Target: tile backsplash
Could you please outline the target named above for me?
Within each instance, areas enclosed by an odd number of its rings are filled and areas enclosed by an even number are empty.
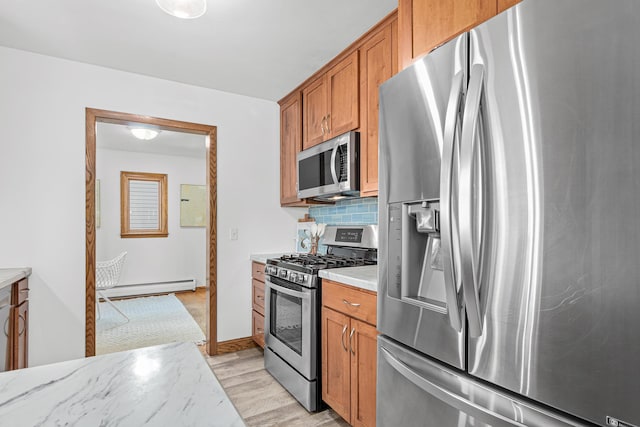
[[[321,205],[309,208],[309,216],[313,218],[316,223],[324,223],[328,225],[344,225],[357,224],[362,225],[378,223],[378,199],[373,197],[368,198],[350,199],[339,201],[334,205]]]

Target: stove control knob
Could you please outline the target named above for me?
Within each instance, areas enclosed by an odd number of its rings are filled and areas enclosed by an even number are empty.
[[[299,274],[297,278],[297,283],[305,283],[306,281],[306,275],[302,274]]]
[[[286,279],[287,277],[287,270],[283,269],[280,269],[278,275],[281,278]]]
[[[294,272],[291,272],[289,275],[289,280],[293,282],[296,282],[298,279],[298,274]]]

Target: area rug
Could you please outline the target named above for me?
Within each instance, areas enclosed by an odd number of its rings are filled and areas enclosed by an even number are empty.
[[[184,306],[174,294],[156,296],[119,300],[114,302],[130,319],[128,323],[115,309],[105,302],[100,303],[101,318],[96,320],[96,354],[103,354],[174,342],[192,342],[200,344],[205,342],[205,337],[203,332]]]

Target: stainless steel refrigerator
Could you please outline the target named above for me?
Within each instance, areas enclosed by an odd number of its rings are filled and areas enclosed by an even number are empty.
[[[563,425],[640,426],[640,0],[526,0],[440,47],[380,87],[379,288],[378,313],[380,336],[378,349],[377,426],[544,426]]]

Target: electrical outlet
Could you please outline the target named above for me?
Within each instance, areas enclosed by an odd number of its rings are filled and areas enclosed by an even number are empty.
[[[229,231],[229,236],[230,240],[238,240],[238,229],[236,228],[231,228]]]

